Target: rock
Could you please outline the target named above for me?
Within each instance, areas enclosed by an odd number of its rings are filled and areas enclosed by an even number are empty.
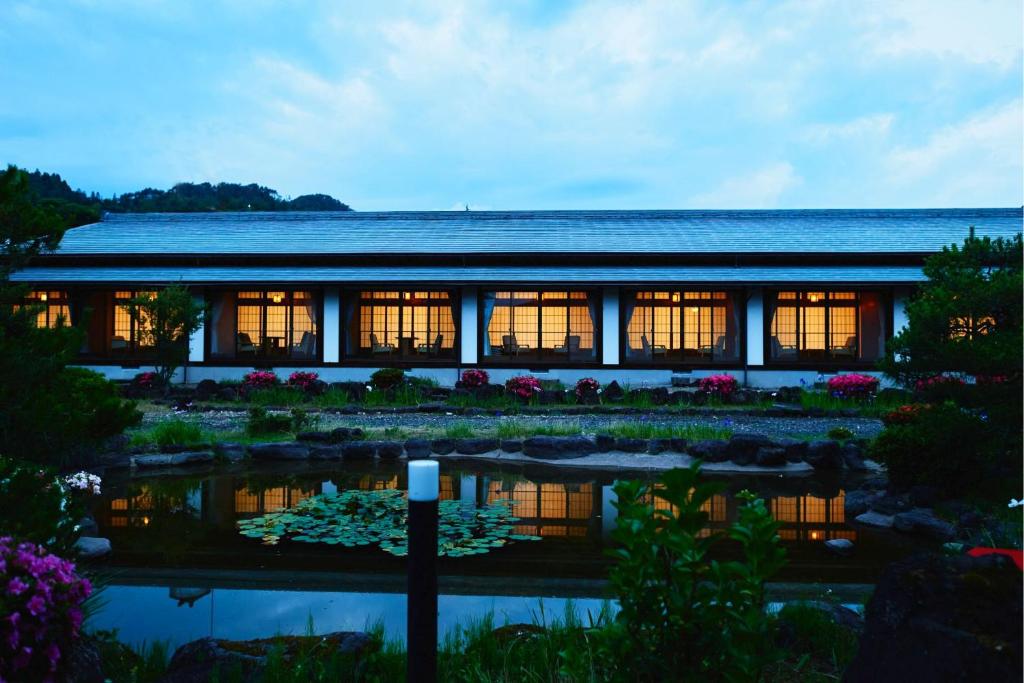
[[[402,456],[404,448],[402,442],[394,441],[379,441],[374,443],[376,455],[381,459],[392,460],[396,459]]]
[[[799,404],[801,403],[802,390],[800,386],[779,387],[776,393],[775,400],[780,403]]]
[[[846,491],[844,495],[844,515],[846,519],[851,519],[866,512],[871,508],[871,504],[880,497],[879,492],[861,489]]]
[[[406,455],[410,460],[430,458],[431,450],[430,442],[425,439],[413,438],[415,439],[409,439],[405,442],[404,447]]]
[[[98,526],[94,518],[90,515],[85,515],[77,523],[78,530],[81,536],[94,536],[99,533]]]
[[[883,573],[865,610],[865,627],[856,656],[845,673],[844,680],[853,683],[909,681],[1019,681],[1022,664],[1022,585],[1019,571],[1007,558],[996,556],[977,558],[921,554],[890,564]]]
[[[233,402],[237,400],[239,395],[237,389],[229,386],[219,387],[216,396],[216,398],[221,401],[228,402]]]
[[[861,483],[861,488],[878,491],[884,491],[888,489],[889,483],[888,478],[883,475],[877,475],[864,479]]]
[[[825,547],[831,551],[841,556],[849,556],[854,551],[854,543],[848,539],[842,538],[838,538],[836,539],[830,539],[824,542]]]
[[[203,379],[196,385],[195,394],[196,399],[205,401],[216,396],[221,388],[216,381],[209,379]]]
[[[806,441],[789,438],[783,438],[776,441],[776,445],[784,450],[784,455],[787,462],[804,462],[808,448],[808,444]]]
[[[447,412],[450,408],[447,404],[440,402],[426,402],[415,406],[415,411],[421,413],[438,413]]]
[[[728,403],[736,405],[748,404],[752,402],[754,394],[748,390],[740,389],[731,393],[728,397]]]
[[[134,465],[141,468],[171,466],[181,466],[210,463],[214,461],[214,453],[210,451],[188,451],[172,454],[165,453],[135,456],[131,459]]]
[[[720,440],[704,440],[689,445],[688,451],[691,456],[699,459],[707,463],[718,463],[728,460],[727,449],[727,442]]]
[[[907,511],[913,508],[909,500],[909,496],[902,494],[897,495],[889,495],[881,496],[874,501],[871,505],[872,510],[887,515],[893,515],[898,513]]]
[[[624,391],[617,381],[613,380],[603,391],[602,396],[603,400],[607,402],[609,401],[614,402],[621,401],[625,395]]]
[[[909,503],[916,507],[933,507],[941,498],[941,491],[936,487],[925,485],[915,485],[908,491],[907,495]]]
[[[81,536],[74,542],[74,547],[77,552],[79,557],[83,559],[94,559],[111,553],[111,544],[108,538],[89,536]]]
[[[329,441],[336,443],[354,440],[359,440],[364,437],[364,433],[362,429],[358,428],[338,427],[329,432]]]
[[[486,384],[476,388],[473,391],[473,395],[479,400],[486,400],[498,398],[505,394],[505,387],[501,384]]]
[[[205,638],[187,643],[176,650],[169,663],[161,683],[204,683],[211,680],[222,680],[226,678],[244,680],[262,680],[268,656],[274,650],[280,650],[280,655],[285,662],[294,660],[305,652],[319,652],[325,659],[335,654],[349,655],[354,658],[353,671],[360,671],[360,661],[376,649],[375,643],[367,634],[360,632],[335,632],[330,634],[311,636],[292,636],[243,641]]]
[[[223,442],[213,444],[213,450],[217,458],[228,461],[230,463],[236,463],[244,460],[249,456],[246,447],[241,444],[229,442]]]
[[[533,458],[548,460],[556,460],[580,458],[595,452],[596,446],[594,442],[587,438],[579,436],[562,437],[542,436],[535,436],[524,440],[522,446],[524,455]]]
[[[841,447],[840,453],[845,468],[852,471],[864,471],[868,470],[862,455],[862,449],[856,443],[848,442]]]
[[[919,533],[935,540],[942,541],[948,541],[955,537],[955,527],[950,523],[936,516],[933,510],[926,508],[916,508],[906,512],[897,513],[893,518],[893,527],[899,531],[911,533]]]
[[[431,441],[431,448],[432,452],[441,455],[447,455],[455,451],[455,442],[453,439],[445,438],[440,438]]]
[[[328,443],[334,440],[331,432],[315,431],[308,431],[304,432],[301,432],[296,435],[296,440],[302,442],[309,442]]]
[[[672,440],[669,438],[654,438],[649,440],[647,452],[651,454],[659,454],[672,448]]]
[[[512,453],[522,452],[523,448],[523,443],[521,439],[503,439],[500,443],[500,449],[505,452]]]
[[[342,459],[343,453],[343,448],[341,444],[314,444],[309,447],[309,458],[312,460],[338,460]]]
[[[651,400],[654,405],[665,405],[668,403],[669,393],[667,388],[663,387],[656,387],[650,390]]]
[[[367,393],[367,385],[361,382],[347,381],[343,382],[334,382],[329,385],[330,389],[345,392],[348,396],[350,402],[361,402],[365,397]]]
[[[455,451],[460,454],[469,455],[475,455],[498,450],[500,446],[500,441],[495,438],[487,438],[480,437],[476,438],[457,439],[455,443]]]
[[[833,440],[821,440],[819,441],[813,441],[808,444],[805,461],[816,469],[827,470],[839,470],[843,463],[839,443]]]
[[[64,650],[64,656],[69,659],[61,664],[66,664],[66,678],[60,679],[66,683],[104,683],[109,680],[104,674],[103,659],[97,646],[95,637],[85,636],[80,638],[71,646],[70,651]],[[108,644],[105,649],[108,653],[113,649],[123,649],[119,655],[129,660],[137,656],[129,647],[120,643]]]
[[[470,417],[487,415],[488,411],[482,408],[476,407],[468,407],[462,410],[462,414]]]
[[[615,439],[613,436],[605,434],[598,434],[595,438],[595,446],[597,452],[607,452],[615,449]]]
[[[306,444],[282,442],[283,443],[262,443],[252,444],[248,446],[248,450],[251,457],[256,460],[304,460],[309,458],[309,448]]]
[[[618,437],[615,440],[614,450],[630,453],[643,453],[647,451],[648,444],[646,439]]]
[[[373,442],[361,441],[349,441],[340,444],[342,456],[343,460],[369,460],[374,458],[376,448]]]
[[[674,392],[670,392],[668,399],[669,404],[674,405],[689,405],[692,400],[692,393],[688,391],[676,391]]]
[[[674,437],[670,439],[670,449],[675,452],[683,454],[687,453],[688,443],[687,439],[679,437]]]
[[[882,514],[873,511],[869,511],[858,515],[854,518],[856,522],[870,526],[882,528],[891,528],[894,522],[892,516]]]
[[[701,390],[692,393],[691,398],[691,404],[697,406],[703,406],[707,404],[710,398],[710,394],[708,392]]]
[[[756,452],[755,463],[760,466],[784,466],[786,462],[785,452],[784,448],[763,446]]]
[[[775,444],[767,437],[759,434],[734,434],[727,443],[727,456],[734,463],[742,466],[754,464],[758,450],[763,447],[771,447]]]

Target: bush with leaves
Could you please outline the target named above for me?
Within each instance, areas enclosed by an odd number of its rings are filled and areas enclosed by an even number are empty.
[[[265,408],[257,406],[249,409],[246,427],[246,433],[253,436],[268,434],[279,434],[291,432],[299,432],[312,426],[315,422],[315,418],[309,415],[306,411],[296,408],[288,414],[269,413]]]
[[[400,368],[383,368],[376,371],[371,375],[370,384],[375,390],[382,391],[387,391],[398,387],[406,383],[405,371]]]
[[[144,330],[144,338],[152,344],[155,354],[156,371],[162,387],[167,388],[176,370],[187,363],[189,352],[189,339],[204,323],[207,311],[205,305],[197,301],[186,287],[173,284],[154,293],[143,293],[129,300],[123,306],[140,330]]]
[[[625,480],[615,485],[617,517],[613,538],[620,546],[608,552],[617,560],[608,578],[621,607],[613,625],[597,634],[599,655],[615,681],[700,680],[757,680],[761,672],[779,656],[773,645],[773,621],[764,611],[764,583],[783,566],[786,557],[777,533],[778,527],[762,501],[746,493],[736,521],[726,531],[703,536],[709,517],[702,508],[723,486],[701,481],[699,463],[687,468],[667,471],[656,484]],[[739,544],[743,560],[712,561],[711,549],[729,539]],[[669,504],[655,506],[656,499]]]
[[[0,517],[3,533],[44,546],[62,555],[70,555],[77,536],[76,522],[85,512],[81,499],[72,496],[53,471],[31,463],[20,462],[0,455]]]

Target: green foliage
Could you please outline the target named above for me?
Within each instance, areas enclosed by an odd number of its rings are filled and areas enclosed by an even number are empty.
[[[998,495],[1017,493],[1006,488],[1019,485],[1019,480],[1007,481],[1006,474],[999,471],[1001,449],[1005,447],[979,415],[948,402],[919,410],[915,418],[904,424],[890,424],[872,443],[870,453],[872,458],[885,464],[890,481],[899,489],[906,489],[916,484],[935,486],[947,494],[961,497],[966,494],[986,489],[1008,489]]]
[[[147,440],[160,446],[185,445],[196,445],[210,442],[209,438],[199,424],[176,418],[156,424],[147,435]]]
[[[817,606],[795,603],[783,607],[778,616],[779,626],[787,635],[786,648],[790,655],[785,660],[772,668],[766,678],[773,681],[808,681],[817,683],[835,680],[840,672],[844,671],[855,655],[859,644],[858,636],[854,631],[836,623],[831,614]]]
[[[613,626],[600,633],[599,656],[618,681],[700,680],[757,680],[767,665],[778,659],[773,644],[772,620],[764,612],[763,583],[781,568],[786,559],[777,534],[778,525],[760,500],[747,493],[736,520],[726,531],[703,536],[708,518],[702,507],[722,488],[720,484],[701,482],[699,465],[667,472],[656,485],[624,480],[615,485],[617,517],[613,538],[619,546],[609,552],[617,561],[608,578],[621,607]],[[710,549],[727,537],[739,544],[744,560],[719,562],[710,559]],[[655,498],[671,504],[671,509],[654,509]]]
[[[289,509],[237,522],[242,536],[261,539],[266,545],[273,545],[284,539],[306,543],[320,543],[350,547],[376,545],[389,554],[404,557],[407,553],[407,529],[408,503],[404,492],[392,489],[365,491],[355,489],[310,497]],[[453,557],[485,553],[515,540],[539,540],[539,537],[516,534],[513,526],[517,519],[511,513],[512,501],[499,501],[480,507],[466,501],[446,500],[439,503],[438,555]]]
[[[511,418],[503,418],[497,425],[496,433],[499,438],[507,439],[524,438],[532,436],[576,436],[582,434],[582,428],[578,420],[562,422],[546,421]]]
[[[30,463],[19,462],[0,454],[0,534],[46,546],[51,552],[68,558],[71,554],[71,548],[78,535],[75,529],[76,522],[84,512],[76,498],[67,494],[53,471]]]
[[[249,402],[257,406],[266,407],[287,407],[301,405],[308,400],[307,394],[299,388],[287,386],[274,386],[250,391],[247,398]]]
[[[6,282],[11,272],[23,266],[34,256],[44,251],[54,249],[59,243],[67,226],[58,212],[48,207],[39,205],[31,191],[27,174],[10,164],[0,176],[0,243],[4,251],[0,255],[0,280]]]
[[[710,440],[716,439],[727,440],[732,436],[734,430],[714,426],[709,424],[687,424],[683,425],[669,424],[662,424],[645,421],[616,422],[601,430],[602,433],[621,438],[651,439],[660,438],[684,438],[691,441]]]
[[[853,431],[848,428],[840,426],[831,428],[827,433],[827,436],[831,439],[839,441],[850,439],[854,437]]]
[[[382,391],[386,391],[393,388],[396,388],[406,382],[405,371],[400,368],[383,368],[374,372],[371,376],[370,383],[373,388]]]
[[[451,424],[445,427],[445,437],[452,439],[457,439],[472,438],[475,433],[473,427],[470,423],[463,421],[459,421]]]
[[[246,433],[253,436],[265,434],[286,433],[292,431],[292,417],[288,415],[267,412],[263,407],[256,406],[249,409],[246,427]]]
[[[124,304],[124,308],[140,328],[146,330],[141,341],[145,345],[153,345],[155,352],[155,367],[164,387],[168,387],[174,372],[187,362],[189,338],[202,326],[207,316],[205,304],[197,303],[188,289],[178,284],[158,290],[155,294],[146,293],[133,298]]]
[[[144,642],[134,650],[117,639],[117,631],[104,630],[90,633],[88,639],[98,652],[103,664],[103,670],[108,680],[118,683],[155,683],[165,676],[171,653],[168,642],[160,641],[149,643]]]
[[[351,403],[351,399],[348,393],[344,390],[332,387],[327,389],[324,393],[313,398],[313,405],[320,408],[341,407],[347,406]]]

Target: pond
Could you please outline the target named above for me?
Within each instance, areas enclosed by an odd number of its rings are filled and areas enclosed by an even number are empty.
[[[239,534],[236,523],[326,493],[406,488],[404,463],[301,465],[291,463],[277,467],[225,470],[197,477],[109,475],[94,511],[102,535],[111,539],[114,551],[103,567],[109,581],[103,597],[107,604],[94,620],[98,628],[118,628],[126,642],[169,640],[175,645],[206,635],[243,639],[304,631],[311,619],[316,632],[361,628],[382,618],[390,635],[400,636],[405,624],[405,560],[371,546],[354,548],[283,540],[273,546]],[[568,598],[580,612],[597,612],[601,606],[609,562],[605,554],[615,522],[613,483],[620,475],[507,468],[463,462],[442,464],[441,498],[481,506],[500,501],[514,501],[515,533],[541,538],[536,541],[515,541],[484,554],[439,558],[441,631],[492,610],[498,623],[528,621],[539,616],[541,598],[545,616],[561,616]],[[844,490],[853,480],[816,475],[812,477],[722,477],[727,489],[708,504],[709,528],[724,528],[736,517],[738,492],[746,487],[764,497],[773,515],[783,524],[780,533],[790,561],[777,580],[789,584],[859,585],[873,583],[884,564],[908,552],[908,544],[896,535],[849,527],[844,516]],[[825,549],[823,540],[846,537],[857,544],[853,557],[840,558]]]

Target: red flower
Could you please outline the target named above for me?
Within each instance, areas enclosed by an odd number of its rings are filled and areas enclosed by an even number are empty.
[[[506,391],[522,399],[527,400],[542,390],[539,380],[535,377],[528,375],[513,377],[506,381]]]
[[[318,373],[314,372],[298,371],[291,373],[287,381],[288,386],[297,387],[307,391],[319,378]]]
[[[253,371],[245,375],[242,381],[242,385],[249,388],[260,389],[275,386],[279,383],[279,379],[276,374],[270,371]]]
[[[838,375],[829,379],[827,383],[828,392],[832,397],[862,399],[870,397],[878,388],[879,380],[875,377],[854,373],[843,375]]]
[[[732,375],[726,374],[717,374],[702,378],[699,382],[699,388],[707,393],[725,399],[738,389],[738,381]]]
[[[485,370],[477,369],[468,369],[463,372],[461,376],[461,382],[464,388],[471,389],[477,388],[489,384],[489,375]]]

